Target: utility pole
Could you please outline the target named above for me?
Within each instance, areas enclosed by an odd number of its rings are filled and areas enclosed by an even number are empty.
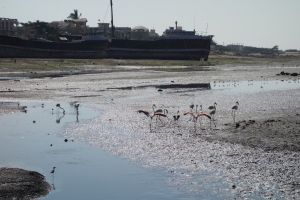
[[[113,4],[112,0],[110,0],[111,8],[111,38],[114,38],[114,34],[115,30],[113,18]]]

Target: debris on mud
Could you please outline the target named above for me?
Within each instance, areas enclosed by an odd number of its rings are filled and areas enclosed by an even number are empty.
[[[299,76],[300,74],[298,73],[291,73],[282,71],[278,74],[275,75],[279,76],[281,75],[284,76]]]
[[[3,113],[17,112],[17,111],[26,113],[27,111],[27,106],[21,106],[19,102],[0,102],[0,114]]]
[[[210,83],[190,83],[188,84],[170,84],[152,85],[134,86],[123,87],[107,88],[108,90],[115,89],[120,90],[124,90],[141,89],[150,87],[154,87],[158,89],[170,89],[187,88],[198,88],[207,89],[211,89],[211,87]]]

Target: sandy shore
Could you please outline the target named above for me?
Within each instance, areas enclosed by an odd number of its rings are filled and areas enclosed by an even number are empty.
[[[230,188],[237,198],[251,198],[251,193],[256,193],[255,197],[296,199],[300,197],[300,172],[299,168],[300,152],[300,100],[299,77],[275,75],[283,71],[293,73],[300,73],[300,61],[294,58],[268,59],[241,58],[241,60],[226,57],[226,59],[214,58],[207,67],[202,63],[190,63],[184,66],[179,63],[166,63],[158,66],[148,61],[146,65],[140,66],[139,62],[105,61],[84,61],[84,64],[79,62],[80,67],[61,68],[43,70],[40,65],[33,61],[38,68],[28,66],[29,60],[24,63],[28,67],[25,71],[20,67],[16,67],[11,71],[2,60],[0,76],[5,77],[14,77],[10,80],[2,80],[0,87],[1,101],[48,100],[58,100],[67,102],[76,101],[87,104],[97,104],[105,113],[103,118],[87,123],[85,127],[74,127],[66,133],[69,137],[82,138],[82,129],[90,131],[84,131],[85,137],[82,141],[102,148],[117,154],[131,159],[138,160],[147,166],[167,168],[174,176],[175,183],[189,185],[179,172],[191,175],[202,170],[213,169],[220,169],[233,188]],[[198,126],[194,131],[194,125],[181,115],[188,110],[188,106],[192,103],[203,105],[205,109],[215,101],[218,102],[217,127],[211,130],[204,121],[205,131]],[[150,131],[148,119],[135,113],[140,109],[151,109],[152,104],[163,106],[173,114],[180,110],[181,120],[177,124],[169,123],[153,125],[154,129]],[[213,90],[163,90],[158,93],[156,89],[147,88],[131,90],[121,90],[108,88],[136,87],[162,85],[171,83],[185,84],[192,83],[211,83]],[[230,109],[236,100],[240,100],[240,107],[237,114],[237,124],[233,123],[230,114]],[[275,88],[282,82],[294,84],[296,88],[279,89]],[[188,187],[193,190],[198,191],[200,183]],[[250,91],[254,84],[260,84],[258,89]],[[114,134],[121,130],[128,134]],[[243,89],[242,84],[249,85]],[[233,89],[241,87],[238,92]],[[106,127],[114,127],[108,131]],[[214,65],[219,62],[223,65]],[[92,62],[89,66],[86,62]]]

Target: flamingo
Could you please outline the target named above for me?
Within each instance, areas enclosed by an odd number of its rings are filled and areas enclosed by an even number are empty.
[[[63,114],[65,114],[65,109],[60,106],[60,104],[56,104],[56,107],[61,108],[59,109],[63,110]]]
[[[215,101],[214,104],[208,107],[209,110],[214,110],[215,109],[216,110],[217,103]]]
[[[209,114],[212,118],[213,121],[215,121],[214,117],[216,113],[216,109],[217,108],[213,109],[209,112]]]
[[[154,113],[162,113],[166,115],[167,113],[168,115],[168,110],[166,109],[160,109],[154,110],[156,109],[156,105],[154,103],[152,107]]]
[[[200,114],[203,113],[203,108],[201,104],[199,107],[199,112],[196,111],[196,113]],[[200,128],[202,123],[201,121],[201,118],[199,118],[200,122],[199,121],[200,124]]]
[[[232,110],[231,114],[233,118],[234,124],[235,122],[235,115],[238,109],[239,103],[237,100],[235,104],[232,108]]]
[[[150,128],[151,130],[151,126],[153,118],[156,117],[156,120],[158,117],[161,122],[160,116],[161,117],[166,117],[167,119],[167,115],[159,112],[156,113],[156,112],[151,113],[147,111],[143,110],[139,110],[136,112],[144,114],[146,117],[150,118]]]
[[[156,106],[157,105],[153,104],[152,109],[153,109],[153,113],[156,114],[162,114],[167,115],[168,114],[168,110],[166,109],[157,109],[156,111]],[[158,118],[161,122],[160,115],[156,115],[156,122]]]
[[[191,112],[186,112],[182,115],[185,115],[183,116],[190,115],[192,120],[194,121],[192,122],[194,122],[198,121],[196,120],[197,118],[197,114],[193,112],[189,111]],[[190,120],[189,119],[189,121],[190,121]]]
[[[211,122],[213,121],[215,128],[216,126],[216,125],[214,121],[213,120],[213,119],[211,115],[207,113],[201,112],[202,113],[198,113],[197,118],[200,117],[201,120],[201,117],[205,117],[209,119],[210,121],[210,129],[211,127]],[[200,125],[201,127],[201,124]]]

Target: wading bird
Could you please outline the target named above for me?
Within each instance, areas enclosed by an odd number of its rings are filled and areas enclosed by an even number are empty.
[[[190,107],[190,112],[192,112],[194,108],[194,104],[192,104],[188,107]]]
[[[52,174],[56,173],[55,172],[56,167],[54,166],[50,173]]]
[[[209,110],[216,110],[217,103],[215,102],[213,105],[208,107]]]
[[[163,108],[157,109],[156,110],[156,106],[157,105],[153,104],[152,109],[153,109],[153,113],[156,114],[162,114],[167,115],[168,114],[168,110],[166,109],[161,109]],[[158,118],[161,122],[160,115],[156,115],[156,122]]]
[[[151,130],[152,121],[155,116],[156,120],[159,119],[161,121],[160,117],[164,117],[167,118],[167,115],[159,112],[155,112],[151,113],[147,111],[143,110],[139,110],[136,112],[144,114],[146,117],[150,118],[150,128]],[[153,109],[154,111],[154,108]]]
[[[173,115],[173,117],[174,121],[178,121],[180,117],[180,116],[179,112],[180,114],[179,110],[178,110],[176,115]]]
[[[205,117],[209,119],[210,123],[210,129],[211,127],[211,122],[213,122],[213,123],[216,128],[216,125],[211,115],[207,113],[202,112],[198,114],[197,117],[197,118],[200,117],[199,119],[201,119],[201,117]],[[201,128],[201,123],[200,126]]]
[[[215,118],[214,117],[216,113],[216,108],[212,109],[209,113],[209,114],[212,118],[213,121],[215,121]]]
[[[192,120],[195,124],[197,121],[197,114],[198,113],[194,112],[189,111],[191,112],[186,112],[183,114],[184,116],[188,115],[192,118],[188,121]]]
[[[60,106],[60,104],[56,104],[56,107],[60,108],[63,112],[64,115],[65,113],[65,109]]]
[[[235,104],[232,108],[232,110],[231,114],[233,118],[234,123],[235,123],[235,119],[236,113],[238,109],[239,103],[237,100]]]
[[[168,114],[168,110],[166,109],[156,109],[156,105],[154,103],[152,107],[154,113],[162,113],[166,115]]]

